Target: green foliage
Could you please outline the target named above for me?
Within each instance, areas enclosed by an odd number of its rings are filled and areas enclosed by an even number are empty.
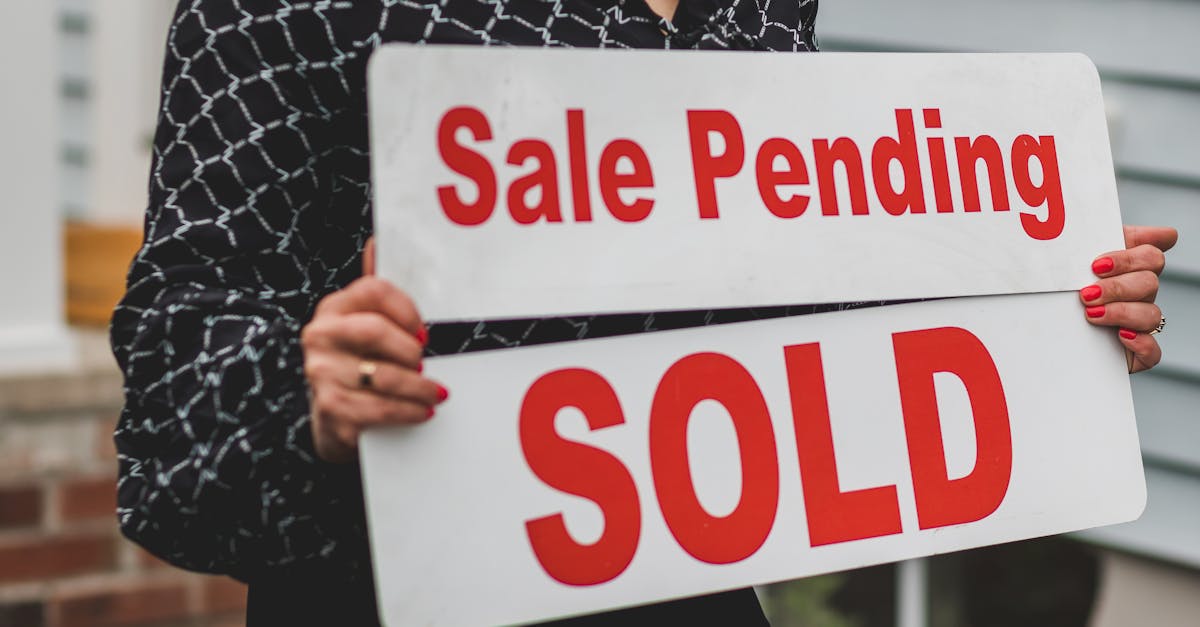
[[[864,627],[860,621],[844,614],[833,606],[832,596],[840,590],[848,577],[844,574],[833,574],[795,580],[772,585],[768,589],[766,611],[773,627]]]

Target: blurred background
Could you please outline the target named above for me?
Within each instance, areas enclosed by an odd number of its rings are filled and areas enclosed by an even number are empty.
[[[106,346],[105,326],[140,238],[163,45],[175,3],[171,0],[34,0],[0,5],[0,276],[0,626],[151,625],[240,625],[245,589],[227,578],[191,574],[169,567],[120,538],[114,521],[115,457],[110,435],[121,403],[120,378]],[[1170,254],[1159,300],[1172,321],[1162,339],[1166,357],[1154,372],[1134,377],[1135,400],[1150,492],[1146,514],[1136,523],[768,586],[759,592],[775,625],[821,627],[1200,626],[1200,259],[1200,0],[823,0],[818,21],[820,41],[826,51],[1077,51],[1089,54],[1102,73],[1123,213],[1127,223],[1167,224],[1181,229],[1181,244]]]

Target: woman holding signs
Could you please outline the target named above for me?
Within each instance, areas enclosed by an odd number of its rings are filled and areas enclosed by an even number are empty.
[[[837,306],[550,319],[425,326],[414,303],[401,290],[372,276],[371,218],[366,106],[366,62],[373,48],[391,41],[496,45],[814,51],[815,0],[768,2],[733,0],[543,0],[284,3],[182,0],[170,29],[143,247],[130,270],[128,292],[114,314],[111,343],[126,378],[126,405],[115,435],[120,457],[119,516],[123,532],[157,555],[183,568],[228,574],[250,584],[248,624],[376,624],[360,479],[355,461],[358,434],[374,425],[418,423],[430,419],[451,392],[420,373],[423,356],[828,310]],[[1131,372],[1153,367],[1161,356],[1153,336],[1162,316],[1154,302],[1164,252],[1176,239],[1171,228],[1126,228],[1127,249],[1104,254],[1093,265],[1098,281],[1081,292],[1089,322],[1114,327],[1129,352]],[[636,621],[689,624],[745,624],[765,621],[752,591],[743,590],[576,619],[589,625]]]

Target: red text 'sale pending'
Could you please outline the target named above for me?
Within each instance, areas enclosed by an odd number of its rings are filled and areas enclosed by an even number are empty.
[[[852,137],[816,138],[810,140],[812,168],[793,138],[771,137],[749,152],[741,125],[735,115],[725,110],[689,110],[686,114],[698,219],[719,219],[717,182],[739,175],[750,158],[761,205],[777,218],[798,218],[806,212],[811,201],[810,183],[815,169],[821,216],[842,216],[835,170],[841,168],[848,182],[849,215],[869,214],[867,171],[871,172],[872,192],[887,214],[898,216],[927,213],[923,177],[931,177],[936,213],[956,212],[949,168],[952,161],[957,169],[962,212],[981,212],[979,173],[985,174],[993,211],[1010,211],[1009,179],[1015,186],[1022,209],[1020,223],[1027,236],[1037,240],[1055,239],[1062,232],[1066,216],[1054,136],[1021,133],[1003,147],[992,135],[951,137],[954,159],[940,133],[942,112],[938,107],[921,110],[922,130],[917,132],[912,108],[895,109],[895,134],[874,139],[866,153]],[[563,223],[564,211],[559,186],[560,155],[544,139],[524,138],[514,141],[505,154],[506,165],[529,170],[513,180],[501,196],[495,166],[473,146],[494,141],[492,125],[486,113],[475,107],[455,107],[442,115],[437,130],[438,153],[447,168],[469,180],[465,185],[446,184],[436,188],[443,214],[456,225],[475,226],[490,219],[500,200],[517,224]],[[606,210],[620,222],[640,222],[654,209],[654,175],[649,154],[634,138],[615,138],[604,144],[596,170],[589,167],[586,151],[585,114],[580,108],[565,111],[567,158],[574,223],[593,221],[589,183],[594,174]],[[892,176],[893,165],[902,175]]]

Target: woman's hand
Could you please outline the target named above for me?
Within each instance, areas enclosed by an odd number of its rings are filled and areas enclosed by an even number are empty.
[[[1079,290],[1088,321],[1097,325],[1119,327],[1118,336],[1125,347],[1130,373],[1139,372],[1153,367],[1161,360],[1161,350],[1155,337],[1149,333],[1159,326],[1163,314],[1155,302],[1159,285],[1158,278],[1164,267],[1165,261],[1164,253],[1176,244],[1178,235],[1176,229],[1165,227],[1124,226],[1126,249],[1101,255],[1092,264],[1093,271],[1100,279],[1094,284]]]
[[[385,424],[405,424],[423,422],[434,415],[434,407],[449,396],[443,386],[421,375],[423,346],[427,340],[425,327],[413,303],[405,293],[389,283],[373,276],[374,268],[373,241],[369,241],[364,254],[364,276],[320,301],[313,318],[302,330],[301,338],[305,355],[305,373],[311,391],[312,433],[317,454],[329,462],[344,462],[353,459],[357,452],[358,434],[367,427]]]

